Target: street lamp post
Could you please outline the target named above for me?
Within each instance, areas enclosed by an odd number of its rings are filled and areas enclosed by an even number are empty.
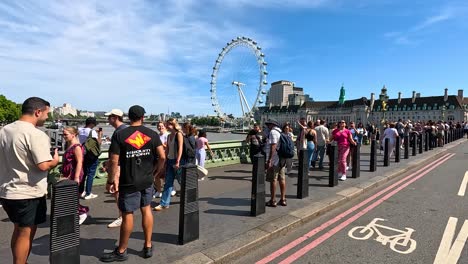
[[[381,103],[382,118],[381,123],[381,124],[382,129],[386,122],[385,114],[388,108],[387,103],[389,99],[389,97],[387,94],[387,90],[385,86],[385,84],[381,90],[381,92],[379,95],[379,99]]]
[[[445,115],[446,109],[447,109],[445,105],[442,105],[441,109],[442,115],[442,121],[445,121]]]

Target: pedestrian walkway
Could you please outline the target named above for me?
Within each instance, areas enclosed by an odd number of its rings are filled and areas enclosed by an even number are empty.
[[[311,170],[309,181],[309,197],[301,200],[296,198],[297,186],[297,166],[287,178],[287,207],[266,208],[266,213],[256,217],[250,217],[251,168],[251,164],[242,164],[210,169],[208,177],[199,183],[200,239],[182,246],[177,244],[179,207],[179,197],[175,197],[169,209],[155,213],[153,243],[156,252],[151,260],[145,260],[139,255],[143,245],[143,232],[140,224],[140,213],[136,211],[135,227],[129,243],[129,263],[171,263],[176,261],[190,263],[208,263],[213,260],[228,261],[262,240],[271,238],[279,234],[278,230],[284,231],[312,218],[317,214],[331,209],[370,188],[415,167],[423,162],[431,160],[450,148],[467,140],[463,139],[446,145],[444,148],[437,148],[406,160],[402,158],[400,163],[395,163],[393,158],[389,167],[383,167],[383,155],[378,155],[378,167],[376,172],[369,172],[369,146],[363,146],[361,153],[361,177],[356,179],[351,178],[332,188],[328,186],[328,173],[327,166],[324,171]],[[118,214],[114,200],[109,194],[105,194],[103,185],[92,190],[100,197],[90,200],[81,200],[82,204],[90,207],[89,217],[81,227],[81,263],[99,263],[99,258],[104,250],[110,250],[114,248],[119,235],[119,228],[108,229],[107,225],[115,219]],[[33,244],[30,263],[48,263],[49,245],[49,221],[39,227]],[[5,212],[0,209],[0,233],[9,235],[0,236],[0,256],[3,263],[11,263],[11,256],[9,241],[13,226],[9,223]],[[266,187],[267,198],[269,193],[269,186],[267,182]],[[157,205],[157,198],[152,206]],[[351,170],[347,176],[351,177]]]

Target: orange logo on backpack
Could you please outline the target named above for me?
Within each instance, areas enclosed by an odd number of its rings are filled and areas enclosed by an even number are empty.
[[[152,139],[148,136],[144,134],[139,131],[135,131],[132,135],[125,140],[125,142],[131,145],[137,149],[141,149],[145,144],[151,140]]]

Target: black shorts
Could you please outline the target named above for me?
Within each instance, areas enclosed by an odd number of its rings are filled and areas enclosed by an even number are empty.
[[[47,209],[46,198],[45,196],[40,198],[29,199],[13,200],[0,198],[0,201],[10,220],[12,222],[19,225],[20,227],[24,227],[37,225],[46,222],[46,215]]]
[[[153,198],[153,195],[154,189],[152,186],[148,188],[141,191],[139,191],[131,193],[119,193],[118,202],[118,208],[123,212],[133,212],[137,210],[146,206],[150,205]]]

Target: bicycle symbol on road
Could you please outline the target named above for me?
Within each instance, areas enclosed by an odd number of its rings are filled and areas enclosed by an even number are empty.
[[[352,238],[358,240],[366,240],[370,238],[375,232],[378,236],[374,240],[381,243],[383,245],[387,245],[389,242],[389,247],[394,251],[403,254],[408,254],[412,252],[416,249],[417,244],[415,240],[410,238],[412,233],[416,230],[410,228],[406,228],[405,227],[406,231],[393,228],[377,224],[378,221],[386,221],[385,219],[379,218],[375,218],[366,226],[358,226],[351,229],[347,234]],[[397,235],[387,236],[382,234],[381,230],[378,229],[385,229],[399,233]]]

